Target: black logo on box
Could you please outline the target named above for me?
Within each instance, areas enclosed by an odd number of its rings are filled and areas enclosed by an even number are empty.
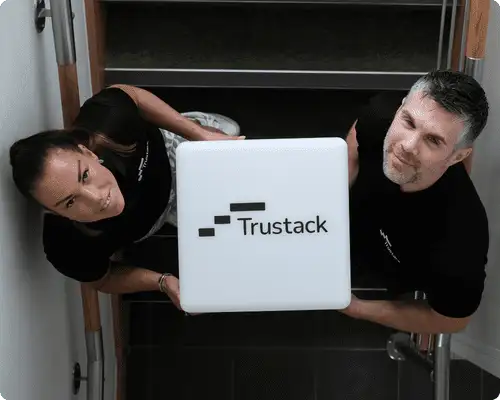
[[[327,233],[326,222],[328,221],[322,219],[318,214],[312,219],[307,221],[295,220],[287,217],[279,221],[257,221],[252,217],[235,218],[241,223],[242,232],[244,236],[265,235],[294,234],[304,234]],[[266,211],[266,204],[263,202],[255,202],[251,203],[230,203],[230,212],[245,212]],[[214,217],[214,225],[222,225],[231,223],[231,215],[218,215]],[[215,237],[215,228],[210,228],[199,228],[199,237]]]

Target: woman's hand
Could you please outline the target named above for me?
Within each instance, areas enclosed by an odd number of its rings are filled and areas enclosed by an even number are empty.
[[[164,288],[166,292],[166,293],[173,303],[179,310],[182,310],[180,303],[180,293],[179,280],[175,276],[169,275],[164,280]]]
[[[245,136],[231,136],[226,134],[222,131],[216,128],[209,127],[207,126],[202,126],[204,132],[203,132],[199,140],[203,141],[224,140],[241,140],[245,139]]]

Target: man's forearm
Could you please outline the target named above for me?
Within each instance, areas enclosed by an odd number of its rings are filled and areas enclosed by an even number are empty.
[[[352,309],[347,314],[355,318],[367,320],[376,323],[402,331],[426,334],[443,333],[453,333],[461,330],[467,325],[467,319],[459,319],[449,318],[440,315],[433,311],[426,303],[415,301],[410,302],[398,301],[369,301],[356,299]]]
[[[134,86],[126,85],[112,85],[121,89],[131,96],[136,103],[143,118],[160,128],[171,131],[190,140],[200,140],[204,131],[202,126],[183,116],[162,100],[152,93],[146,90]]]
[[[130,267],[119,265],[113,265],[110,270],[107,276],[102,283],[96,289],[104,293],[115,294],[119,294],[149,291],[159,291],[159,286],[158,282],[161,274],[157,272],[141,268]]]

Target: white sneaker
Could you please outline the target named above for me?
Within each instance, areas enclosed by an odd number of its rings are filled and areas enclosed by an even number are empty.
[[[238,123],[230,118],[229,117],[214,113],[206,113],[194,111],[190,112],[182,113],[186,118],[193,119],[199,122],[202,126],[206,126],[221,130],[223,132],[229,136],[239,136],[240,132],[240,127]]]

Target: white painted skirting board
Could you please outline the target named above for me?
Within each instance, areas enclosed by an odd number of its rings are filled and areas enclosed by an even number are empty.
[[[467,360],[493,375],[500,378],[500,350],[477,341],[463,334],[457,334],[452,336],[451,351],[460,357]]]

